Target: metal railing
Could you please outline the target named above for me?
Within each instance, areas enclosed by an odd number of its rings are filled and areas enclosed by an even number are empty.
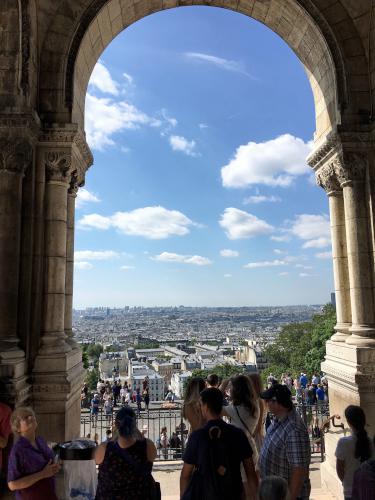
[[[166,407],[160,406],[156,408],[142,409],[138,412],[136,405],[130,404],[136,413],[137,421],[137,427],[142,435],[152,440],[157,448],[157,460],[181,460],[186,443],[188,432],[188,424],[182,417],[182,403],[174,403]],[[295,403],[295,408],[305,423],[309,433],[310,442],[312,455],[320,457],[321,461],[324,461],[325,452],[324,441],[324,428],[330,419],[328,402],[321,404],[310,405],[303,403]],[[106,415],[102,407],[96,416],[91,415],[89,409],[81,409],[81,436],[91,438],[99,443],[106,440],[106,431],[113,428],[115,417],[120,407],[116,407],[111,415]],[[161,430],[165,426],[168,445],[163,447],[160,438]]]

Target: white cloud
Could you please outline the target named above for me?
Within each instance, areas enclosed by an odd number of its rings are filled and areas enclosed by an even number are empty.
[[[169,262],[189,264],[201,266],[208,265],[212,263],[211,259],[197,255],[183,255],[174,253],[166,252],[162,252],[162,253],[151,258],[152,260],[164,262]]]
[[[286,276],[290,274],[287,272],[282,272],[277,274],[280,276]]]
[[[299,273],[299,276],[302,277],[309,277],[313,276],[312,274],[306,273]]]
[[[251,262],[243,266],[245,268],[252,269],[256,268],[273,267],[285,266],[288,263],[283,260],[274,260],[272,261],[267,261]]]
[[[180,151],[184,153],[189,156],[197,156],[197,154],[195,150],[196,146],[196,144],[194,140],[189,141],[185,138],[181,136],[173,135],[169,137],[169,142],[171,146],[174,151]]]
[[[306,163],[306,159],[312,148],[312,142],[306,143],[301,139],[288,134],[284,134],[274,139],[261,143],[250,142],[237,148],[233,159],[221,169],[222,181],[224,186],[230,188],[240,188],[252,185],[261,184],[269,186],[275,186],[286,187],[290,185],[297,176],[304,175],[309,173],[309,168]]]
[[[100,60],[95,66],[89,81],[89,86],[95,87],[102,92],[105,93],[111,94],[115,96],[119,94],[119,86],[117,82],[113,80],[108,70]]]
[[[310,270],[314,268],[311,266],[300,264],[296,264],[295,267],[298,268],[308,270]]]
[[[93,268],[93,266],[90,262],[80,261],[75,261],[74,264],[74,268],[78,270],[89,270]]]
[[[254,195],[253,195],[248,197],[243,200],[243,204],[245,205],[252,204],[257,204],[267,202],[273,203],[277,202],[281,202],[281,198],[277,196]]]
[[[274,249],[273,252],[278,255],[281,255],[286,253],[287,252],[279,249]]]
[[[101,201],[98,197],[86,189],[84,188],[80,188],[77,195],[76,202],[76,208],[80,208],[86,204],[92,202],[96,203]]]
[[[134,266],[124,265],[120,267],[120,269],[125,271],[134,269]]]
[[[251,79],[255,80],[256,78],[246,71],[244,64],[240,62],[226,59],[208,54],[196,52],[186,52],[184,55],[189,59],[210,64],[227,71],[243,74]]]
[[[125,78],[129,85],[132,85],[134,81],[133,77],[129,74],[125,72],[123,72],[123,77]]]
[[[119,253],[111,250],[99,251],[84,250],[82,251],[78,251],[74,252],[74,257],[75,261],[101,260],[109,260],[114,258],[118,258],[120,255]]]
[[[284,235],[282,236],[272,236],[269,238],[273,241],[280,242],[286,242],[290,241],[290,237],[288,235]]]
[[[181,236],[189,233],[189,226],[197,225],[182,213],[175,210],[169,210],[160,206],[139,208],[129,212],[118,212],[109,217],[105,217],[97,214],[93,214],[85,215],[78,223],[79,228],[93,228],[105,230],[113,227],[122,233],[127,235],[142,236],[149,239],[164,239],[174,235]]]
[[[219,222],[220,226],[224,229],[227,236],[231,240],[251,238],[263,234],[267,234],[273,231],[273,227],[266,222],[247,212],[231,207],[225,209],[224,213],[221,215],[221,219]]]
[[[296,217],[292,224],[290,231],[294,236],[306,241],[303,245],[303,248],[323,248],[329,246],[331,241],[329,216],[325,215],[301,214]]]
[[[115,101],[111,98],[103,98],[97,97],[87,92],[86,98],[85,125],[88,143],[93,149],[102,150],[106,147],[114,145],[113,135],[124,130],[135,130],[142,126],[161,127],[161,121],[149,116],[143,112],[139,110],[133,105],[125,101]]]
[[[224,274],[224,278],[231,278],[232,276],[232,274]]]
[[[332,252],[330,251],[325,251],[327,252],[323,252],[317,253],[316,252],[315,257],[319,259],[332,259]]]
[[[176,118],[169,116],[169,115],[166,109],[163,108],[160,113],[162,117],[168,125],[172,128],[176,127],[178,124],[178,122]]]
[[[199,126],[200,129],[202,130],[208,128],[208,125],[204,123],[200,123]]]
[[[233,257],[237,257],[239,256],[239,252],[234,250],[226,249],[224,249],[220,251],[220,255],[223,257],[231,258]]]

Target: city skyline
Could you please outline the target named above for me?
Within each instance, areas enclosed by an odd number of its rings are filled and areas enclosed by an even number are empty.
[[[239,14],[210,7],[187,7],[154,14],[130,26],[112,42],[98,62],[91,77],[86,100],[86,133],[95,161],[77,198],[74,306],[78,308],[104,304],[114,307],[125,305],[154,306],[285,306],[295,304],[316,304],[328,302],[333,289],[328,204],[324,191],[314,185],[313,174],[304,161],[311,149],[314,126],[314,105],[310,86],[302,65],[283,41],[266,27]]]

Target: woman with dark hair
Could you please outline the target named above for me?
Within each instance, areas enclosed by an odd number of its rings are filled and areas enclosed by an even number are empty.
[[[205,389],[206,385],[204,379],[200,377],[191,377],[186,387],[184,401],[182,412],[183,418],[189,422],[190,426],[190,433],[200,428],[204,425],[204,421],[202,415],[200,404],[200,393]]]
[[[152,465],[156,455],[156,448],[152,441],[141,437],[136,425],[136,417],[134,411],[128,407],[123,407],[118,411],[115,421],[115,426],[118,432],[118,440],[103,443],[96,449],[95,460],[99,466],[98,485],[95,500],[153,500],[157,498],[155,481],[152,476]]]
[[[223,406],[222,415],[230,418],[231,424],[243,430],[247,437],[253,452],[253,462],[256,470],[259,456],[253,435],[258,422],[260,413],[256,395],[252,384],[247,376],[240,374],[231,379],[230,394],[232,403],[227,406]],[[242,469],[242,477],[244,485],[245,495],[246,499],[251,498],[252,493],[249,488],[246,481],[246,477]]]
[[[345,410],[345,417],[349,426],[351,431],[351,435],[342,437],[338,442],[335,454],[336,456],[336,468],[339,479],[342,481],[345,500],[352,500],[352,486],[354,473],[361,463],[373,457],[374,453],[374,448],[365,428],[366,424],[366,419],[365,414],[362,408],[354,405],[349,405]]]
[[[256,397],[257,403],[259,406],[259,417],[253,434],[258,454],[259,454],[263,443],[265,432],[266,410],[264,400],[260,398],[260,394],[263,390],[263,387],[261,377],[259,373],[254,372],[254,373],[247,374],[253,386]]]

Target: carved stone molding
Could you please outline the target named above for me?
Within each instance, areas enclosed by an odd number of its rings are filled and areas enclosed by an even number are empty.
[[[320,168],[316,173],[316,181],[317,185],[321,187],[326,191],[328,195],[333,193],[342,191],[335,169],[334,163],[330,162]]]
[[[47,181],[52,181],[63,182],[69,184],[71,179],[70,179],[72,159],[71,154],[64,151],[47,151],[45,154],[45,159],[46,175]]]
[[[68,190],[68,195],[74,197],[76,197],[78,192],[79,187],[79,183],[78,178],[77,171],[74,171],[71,176],[71,179],[70,184]]]
[[[7,171],[24,175],[28,167],[31,163],[33,155],[33,148],[29,141],[23,138],[10,139],[0,138],[0,171]]]
[[[28,139],[32,142],[35,142],[39,134],[40,126],[40,122],[38,116],[33,112],[28,113],[0,113],[0,136],[8,138],[9,140],[20,136]]]
[[[31,26],[29,10],[29,0],[21,0],[21,49],[22,57],[21,78],[20,85],[22,90],[24,94],[27,94],[29,90],[29,76],[30,54],[30,48]]]

